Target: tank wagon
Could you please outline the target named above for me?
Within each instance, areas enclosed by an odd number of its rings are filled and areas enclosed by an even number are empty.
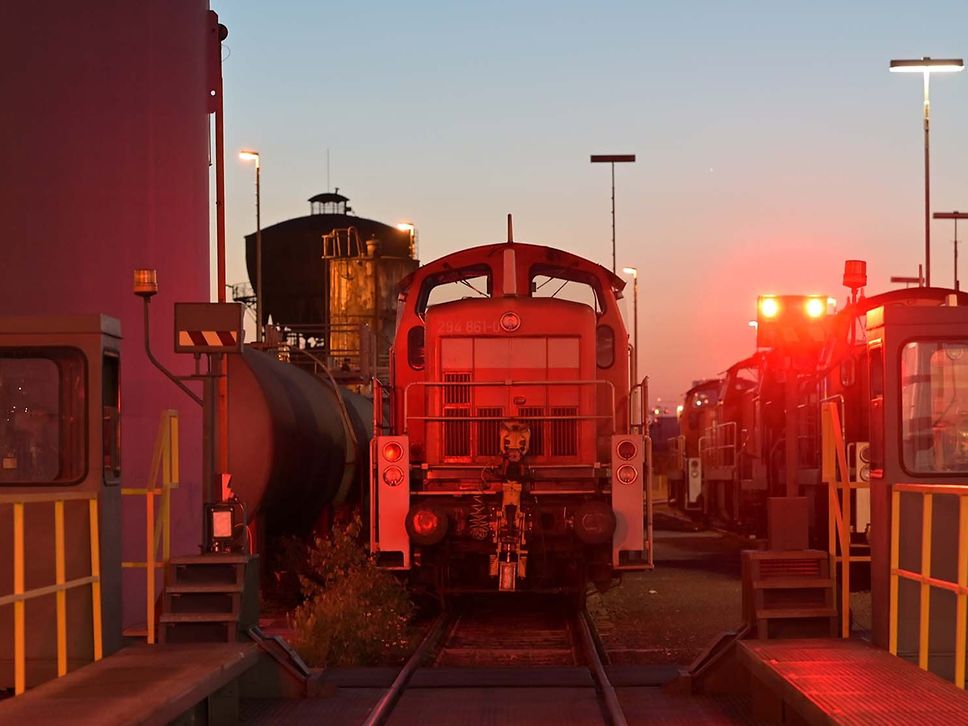
[[[588,581],[607,587],[616,572],[648,566],[650,547],[644,525],[643,485],[648,475],[646,437],[632,426],[627,332],[618,307],[624,282],[597,264],[557,249],[510,242],[465,249],[423,266],[401,282],[389,383],[377,388],[370,483],[371,547],[383,567],[410,572],[413,583],[442,595],[473,590],[583,592]]]

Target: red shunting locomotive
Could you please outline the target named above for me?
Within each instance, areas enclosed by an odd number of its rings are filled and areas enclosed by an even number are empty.
[[[377,388],[370,488],[371,549],[383,567],[410,571],[413,584],[442,594],[496,589],[583,593],[588,581],[607,587],[617,570],[646,568],[651,548],[645,541],[643,494],[649,475],[645,436],[632,431],[627,331],[617,305],[625,282],[601,266],[561,250],[510,242],[465,249],[423,266],[401,282],[389,385]]]

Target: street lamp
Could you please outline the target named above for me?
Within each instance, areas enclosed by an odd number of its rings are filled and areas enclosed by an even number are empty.
[[[954,279],[954,289],[960,292],[960,285],[958,275],[958,243],[957,230],[958,220],[968,219],[968,213],[962,213],[957,210],[952,212],[936,212],[932,215],[934,219],[950,219],[954,221],[954,271],[953,275]]]
[[[409,251],[411,259],[416,259],[416,226],[411,222],[401,222],[396,225],[396,229],[409,233]]]
[[[591,163],[610,163],[611,167],[611,211],[612,233],[612,268],[613,274],[616,270],[616,252],[615,229],[615,163],[635,162],[637,157],[633,154],[623,154],[621,155],[591,155],[590,159]]]
[[[256,315],[257,319],[256,336],[256,342],[262,343],[263,337],[263,320],[262,313],[263,305],[262,282],[262,254],[261,231],[261,208],[260,159],[259,152],[251,150],[242,150],[239,154],[240,159],[255,162],[256,206],[256,222],[257,226],[256,235]]]
[[[924,264],[925,280],[925,286],[930,287],[930,224],[931,220],[930,207],[929,142],[930,112],[929,87],[930,73],[949,72],[956,72],[964,70],[964,61],[960,59],[934,59],[926,57],[921,59],[895,60],[890,60],[890,72],[923,73],[923,90],[924,94],[923,107],[925,195],[925,260]]]
[[[637,268],[633,267],[624,267],[622,272],[632,276],[633,280],[633,349],[634,351],[632,361],[632,383],[634,387],[640,383],[637,372],[637,367],[639,355],[638,327],[638,279]]]

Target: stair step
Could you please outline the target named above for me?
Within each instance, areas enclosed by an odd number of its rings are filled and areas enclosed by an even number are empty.
[[[786,577],[777,577],[758,580],[753,582],[753,589],[827,589],[835,587],[833,578],[808,578]]]
[[[804,607],[794,608],[763,609],[758,609],[755,614],[756,619],[764,620],[773,619],[818,618],[824,617],[825,618],[836,617],[838,613],[837,609],[833,607]]]
[[[236,583],[175,583],[167,585],[165,589],[167,593],[176,594],[200,593],[221,594],[231,595],[243,592],[243,585]]]
[[[205,554],[174,557],[169,560],[170,565],[214,565],[237,564],[245,564],[250,560],[248,555],[225,553],[227,554]]]
[[[214,622],[229,622],[234,623],[238,621],[238,614],[221,612],[215,613],[194,613],[163,613],[160,617],[160,622],[165,623],[191,623]]]

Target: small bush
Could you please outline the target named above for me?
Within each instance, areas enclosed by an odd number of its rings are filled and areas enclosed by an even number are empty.
[[[389,573],[378,568],[360,544],[361,521],[358,516],[345,525],[335,525],[329,538],[317,538],[308,551],[305,573],[300,576],[305,601],[293,611],[292,619],[298,651],[310,666],[354,666],[394,664],[402,660],[410,650],[411,634],[409,624],[413,611],[413,606],[404,587]]]

